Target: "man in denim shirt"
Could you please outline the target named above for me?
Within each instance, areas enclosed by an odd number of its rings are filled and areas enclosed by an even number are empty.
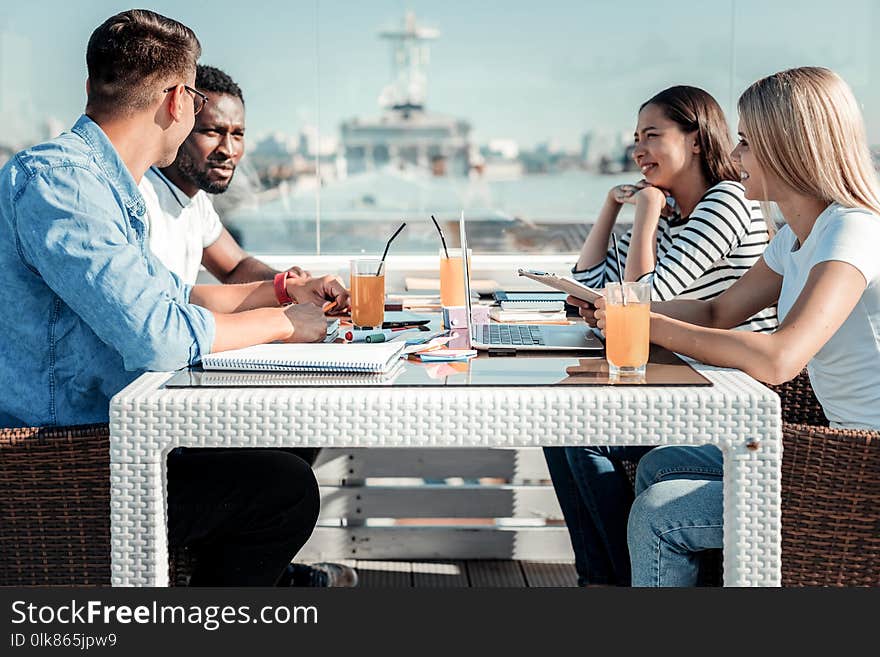
[[[200,44],[189,27],[149,11],[131,10],[112,17],[94,31],[87,48],[87,110],[69,133],[16,154],[0,172],[0,302],[6,310],[0,317],[4,344],[0,354],[0,427],[68,425],[108,421],[109,398],[145,370],[176,370],[207,353],[278,340],[304,342],[323,339],[326,323],[318,305],[323,299],[335,299],[340,308],[348,306],[348,293],[337,279],[282,279],[282,293],[277,294],[271,281],[237,286],[188,286],[153,257],[144,239],[144,203],[136,185],[150,165],[170,165],[205,101],[193,87]],[[195,584],[259,585],[277,583],[288,562],[312,532],[319,508],[317,486],[311,469],[295,456],[272,450],[186,450],[169,458],[169,530],[172,541],[200,551],[199,565],[192,579]],[[300,303],[281,308],[288,297]]]

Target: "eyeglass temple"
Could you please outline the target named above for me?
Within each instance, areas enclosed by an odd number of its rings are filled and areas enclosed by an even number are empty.
[[[207,104],[208,100],[206,96],[194,89],[184,84],[184,89],[192,94],[194,101],[194,106],[198,105],[197,113]],[[163,90],[163,93],[167,93],[175,89],[179,85],[174,85]]]

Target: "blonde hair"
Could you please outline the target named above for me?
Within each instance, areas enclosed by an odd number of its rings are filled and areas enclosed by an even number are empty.
[[[743,130],[760,166],[796,192],[847,207],[861,207],[880,215],[880,187],[867,144],[863,119],[852,91],[843,79],[831,70],[821,67],[804,67],[786,70],[759,80],[746,89],[738,101],[738,109]]]

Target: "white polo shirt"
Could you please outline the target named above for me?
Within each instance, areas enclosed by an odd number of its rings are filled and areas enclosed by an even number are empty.
[[[195,284],[202,258],[203,249],[209,247],[220,237],[223,227],[208,195],[200,189],[191,199],[155,167],[151,167],[144,176],[139,187],[147,208],[147,238],[151,250],[168,269],[178,275],[185,284]]]
[[[827,417],[834,427],[858,429],[880,430],[880,259],[876,253],[880,242],[880,217],[866,210],[845,208],[832,203],[817,219],[812,230],[802,245],[798,245],[796,236],[788,226],[781,228],[763,254],[766,265],[784,278],[778,304],[779,319],[782,323],[802,291],[813,266],[826,261],[843,261],[855,267],[865,276],[866,286],[859,301],[845,321],[807,365],[811,383]]]

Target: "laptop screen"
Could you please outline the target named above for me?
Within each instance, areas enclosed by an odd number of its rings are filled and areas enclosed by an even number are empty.
[[[464,292],[469,346],[474,337],[473,333],[473,322],[472,315],[469,261],[467,257],[468,250],[468,246],[464,214],[462,210],[460,218],[459,226],[462,255],[462,265]]]

